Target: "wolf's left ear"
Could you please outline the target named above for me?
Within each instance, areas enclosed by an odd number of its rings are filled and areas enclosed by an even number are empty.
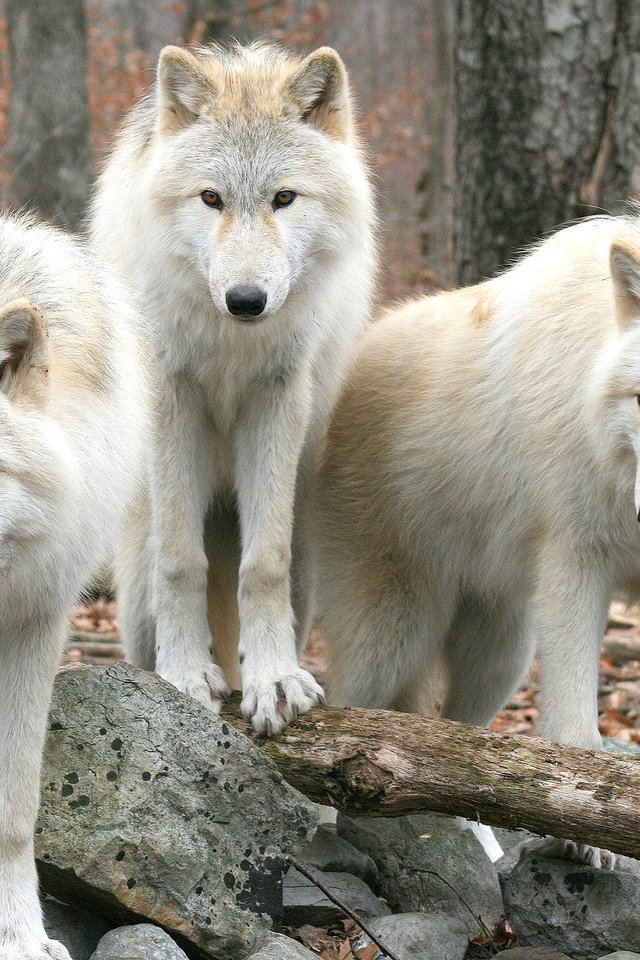
[[[338,53],[330,47],[321,47],[307,57],[302,62],[294,74],[287,80],[284,90],[284,96],[293,103],[303,121],[321,130],[336,139],[347,140],[351,133],[351,111],[347,71]]]
[[[612,243],[610,250],[610,267],[616,303],[616,319],[620,330],[626,330],[632,323],[640,321],[640,249],[625,240],[617,240]]]
[[[0,392],[6,392],[11,396],[18,394],[26,400],[39,403],[43,402],[46,395],[46,383],[49,361],[49,352],[46,323],[40,311],[28,300],[22,298],[9,302],[0,309]]]
[[[193,122],[202,111],[208,99],[216,94],[215,84],[204,62],[185,49],[174,46],[167,46],[160,53],[157,75],[158,105],[158,119],[161,133],[169,133],[186,126]]]

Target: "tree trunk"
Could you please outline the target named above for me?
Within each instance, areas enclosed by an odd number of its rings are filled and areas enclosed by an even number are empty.
[[[16,205],[29,207],[60,226],[76,229],[86,212],[92,176],[86,72],[85,23],[82,0],[50,0],[46,5],[37,0],[7,0],[10,43],[12,96],[10,117],[13,176],[13,195]]]
[[[417,187],[419,206],[419,230],[424,266],[423,283],[437,289],[450,287],[452,283],[452,241],[451,222],[452,218],[453,90],[453,11],[450,5],[434,0],[429,6],[432,23],[433,40],[431,52],[433,61],[433,81],[427,115],[427,126],[429,138],[426,167]]]
[[[462,283],[476,282],[504,266],[520,249],[563,222],[609,209],[620,211],[626,198],[638,190],[640,175],[637,146],[640,133],[640,72],[635,67],[640,49],[640,7],[621,0],[535,0],[458,0],[456,51],[456,181],[454,211],[457,280]]]
[[[429,811],[462,816],[496,826],[528,829],[541,835],[551,834],[640,858],[638,811],[640,804],[640,761],[596,752],[571,749],[542,738],[499,734],[463,724],[388,711],[317,709],[306,714],[271,741],[252,737],[277,765],[285,779],[314,801],[334,806],[350,815],[392,816]],[[251,737],[246,723],[239,719],[237,702],[225,710],[225,718]]]

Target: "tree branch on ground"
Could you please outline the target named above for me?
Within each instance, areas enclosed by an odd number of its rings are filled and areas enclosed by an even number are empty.
[[[276,764],[286,780],[314,801],[333,806],[353,816],[395,816],[427,811],[467,817],[490,825],[526,829],[543,836],[548,834],[590,844],[633,857],[640,857],[640,836],[637,825],[640,790],[640,761],[630,758],[566,747],[545,738],[503,734],[453,722],[388,711],[356,709],[313,709],[270,741],[255,736],[240,715],[237,695],[225,709],[224,718],[253,739]]]

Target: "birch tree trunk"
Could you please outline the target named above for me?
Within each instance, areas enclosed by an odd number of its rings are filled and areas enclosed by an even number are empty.
[[[564,222],[608,209],[619,213],[627,197],[638,192],[640,176],[640,5],[616,0],[457,0],[457,17],[455,98],[457,115],[454,220],[457,280],[462,283],[475,282],[497,272],[522,248]]]
[[[76,229],[85,214],[91,186],[92,170],[86,71],[85,20],[82,0],[50,0],[45,5],[39,0],[7,0],[10,47],[12,95],[10,116],[13,199],[18,206],[27,206],[60,226]]]

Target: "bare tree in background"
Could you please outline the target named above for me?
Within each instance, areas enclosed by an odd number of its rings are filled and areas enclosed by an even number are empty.
[[[57,224],[74,229],[78,227],[85,212],[90,191],[92,175],[86,72],[85,20],[82,0],[49,0],[45,5],[39,0],[7,0],[7,15],[9,26],[12,94],[10,118],[14,200],[20,206],[27,205]]]
[[[434,287],[450,286],[452,257],[452,199],[453,105],[453,51],[454,13],[450,4],[436,1],[429,4],[433,32],[431,95],[426,114],[429,142],[425,169],[417,187],[419,202],[419,228],[423,256],[427,273],[423,280],[431,281]]]
[[[618,212],[640,185],[640,72],[637,67],[640,50],[640,5],[622,0],[457,0],[456,79],[456,177],[454,211],[457,280],[470,283],[491,275],[526,244],[547,233],[555,225],[605,209]]]
[[[244,24],[240,25],[239,21],[247,16],[249,10],[246,0],[190,0],[186,5],[184,34],[188,37],[195,22],[201,19],[204,23],[203,43],[212,43],[227,44],[236,39],[246,42],[250,38]]]

